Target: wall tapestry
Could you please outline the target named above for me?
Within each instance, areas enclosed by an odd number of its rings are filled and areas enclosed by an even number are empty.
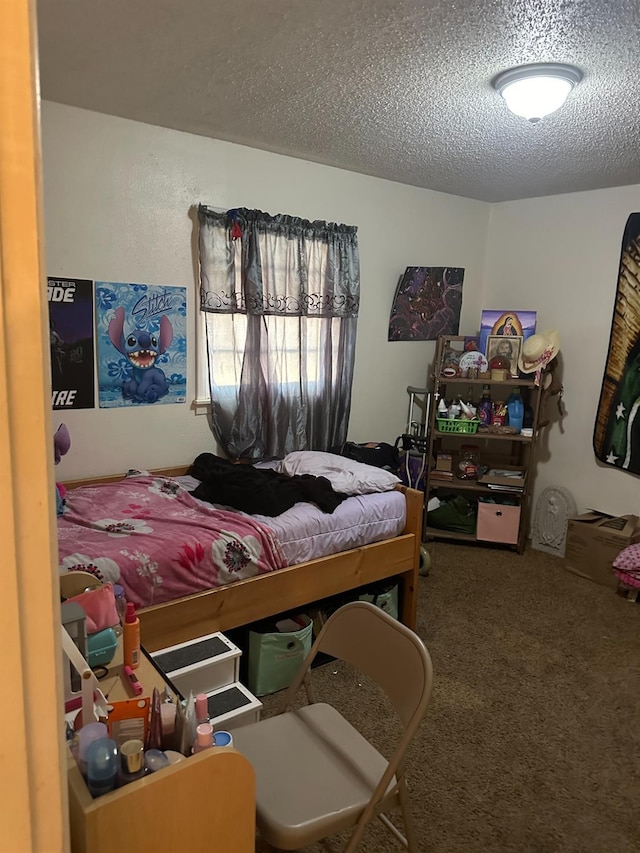
[[[67,409],[86,409],[95,407],[94,364],[93,281],[83,279],[66,279],[50,277],[46,279],[48,299],[52,389],[52,405],[54,410]]]
[[[99,404],[101,408],[123,407],[186,402],[186,288],[124,283],[96,282],[96,319],[98,350],[98,374]]]
[[[534,334],[536,326],[536,311],[496,310],[488,309],[481,312],[480,332],[478,349],[486,355],[487,337],[494,336],[521,337],[522,341]]]
[[[640,376],[640,213],[633,213],[628,218],[623,236],[617,287],[608,352],[596,418],[593,443],[596,457],[601,462],[640,475]]]
[[[458,335],[461,308],[464,268],[430,267],[407,267],[396,288],[391,311],[388,336],[388,341],[418,341],[435,340],[441,335]]]

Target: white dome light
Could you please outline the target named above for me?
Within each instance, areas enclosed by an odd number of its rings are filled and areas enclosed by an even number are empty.
[[[535,122],[555,111],[562,106],[571,90],[582,78],[582,73],[578,68],[569,65],[546,63],[540,63],[507,70],[498,75],[493,81],[494,88],[502,95],[511,111],[515,114]]]

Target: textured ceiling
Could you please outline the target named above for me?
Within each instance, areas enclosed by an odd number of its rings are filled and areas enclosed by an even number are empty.
[[[357,0],[38,0],[41,88],[45,99],[221,139],[452,194],[494,201],[640,183],[640,86],[638,82],[640,2],[632,0]],[[489,83],[497,73],[511,66],[540,61],[568,62],[581,68],[585,76],[562,109],[535,125],[512,115]]]

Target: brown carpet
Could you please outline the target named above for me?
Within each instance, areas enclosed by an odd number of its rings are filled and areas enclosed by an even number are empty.
[[[629,853],[640,850],[640,605],[628,602],[613,591],[567,573],[558,559],[531,549],[521,556],[509,551],[438,543],[429,543],[433,564],[430,576],[420,578],[418,631],[432,654],[435,675],[433,700],[407,758],[413,813],[422,850],[426,853]],[[342,665],[329,664],[314,670],[314,686],[327,698],[342,693],[340,707],[365,735],[381,743],[398,729],[384,699],[379,703],[372,687],[358,679]],[[367,829],[361,851],[368,853],[402,850],[377,821]],[[341,849],[340,837],[305,849],[311,853]],[[264,698],[266,716],[274,712],[279,696]],[[259,853],[269,849],[258,842]]]

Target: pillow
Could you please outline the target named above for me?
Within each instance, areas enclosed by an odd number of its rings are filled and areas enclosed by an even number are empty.
[[[617,556],[613,562],[613,567],[627,571],[640,569],[640,543],[634,543],[623,549]]]
[[[399,477],[386,470],[331,453],[315,451],[295,451],[287,455],[279,464],[277,470],[290,476],[301,475],[323,476],[329,480],[334,490],[340,493],[350,495],[362,495],[392,490],[400,481]]]
[[[106,583],[94,589],[86,591],[67,600],[79,603],[86,615],[86,628],[87,634],[93,634],[119,624],[119,616],[117,611],[113,587],[111,583]]]
[[[640,543],[634,543],[623,549],[618,555],[613,562],[614,571],[618,578],[628,585],[635,587],[640,586]]]

